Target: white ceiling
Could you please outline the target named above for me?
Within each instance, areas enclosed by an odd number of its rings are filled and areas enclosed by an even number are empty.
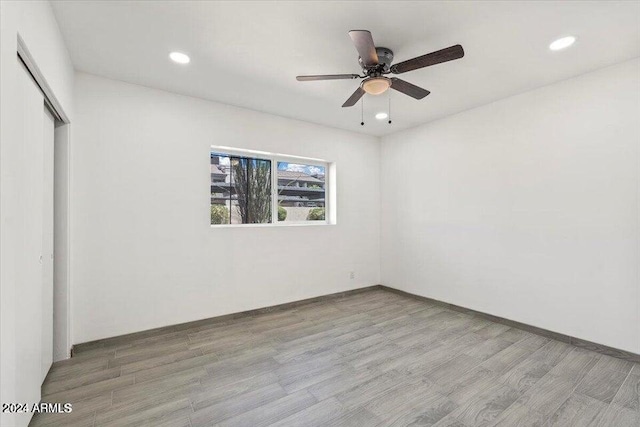
[[[326,125],[381,136],[592,70],[640,56],[640,1],[567,2],[547,1],[519,2],[496,1],[474,2],[311,2],[259,1],[255,2],[125,1],[53,1],[53,8],[76,69],[106,77]],[[347,34],[350,29],[369,29],[377,46],[392,48],[397,62],[456,44],[463,45],[466,55],[462,59],[403,74],[401,78],[430,90],[431,94],[420,102],[391,90],[393,125],[373,119],[374,113],[387,110],[387,96],[365,96],[365,126],[360,126],[360,106],[340,108],[360,81],[296,82],[295,75],[302,74],[359,73],[357,54]],[[566,51],[552,52],[547,48],[550,42],[563,35],[576,35],[577,43]],[[168,60],[168,53],[175,50],[189,53],[192,63],[180,67]]]

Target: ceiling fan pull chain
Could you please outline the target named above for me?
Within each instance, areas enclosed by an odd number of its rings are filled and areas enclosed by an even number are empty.
[[[361,126],[364,126],[364,96],[361,100]]]
[[[388,93],[388,124],[390,124],[392,123],[391,118],[391,94],[389,90]]]

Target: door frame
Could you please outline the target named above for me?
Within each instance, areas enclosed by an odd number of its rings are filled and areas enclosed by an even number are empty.
[[[70,121],[58,99],[41,71],[22,37],[18,33],[17,40],[17,53],[20,58],[44,94],[45,100],[57,121],[59,121],[65,124],[70,124]]]
[[[71,126],[69,118],[30,51],[23,38],[18,33],[17,38],[17,54],[43,93],[45,103],[56,119],[54,137],[54,255],[54,308],[53,357],[54,362],[71,357],[72,338],[71,319],[71,264],[70,260],[71,248],[70,206],[71,158]]]

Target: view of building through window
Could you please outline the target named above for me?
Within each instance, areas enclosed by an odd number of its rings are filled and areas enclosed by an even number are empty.
[[[277,178],[278,182],[278,221],[298,221],[325,220],[325,166],[306,165],[286,162],[278,162]]]
[[[257,224],[286,221],[291,222],[324,221],[326,216],[326,194],[325,183],[326,167],[322,165],[312,165],[273,160],[277,165],[275,180],[272,181],[272,160],[221,153],[212,151],[210,154],[211,208],[211,224]],[[277,196],[277,217],[273,217],[273,200]],[[278,182],[273,189],[272,182]]]

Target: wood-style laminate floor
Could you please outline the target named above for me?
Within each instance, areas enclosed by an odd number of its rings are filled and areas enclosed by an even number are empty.
[[[84,350],[73,358],[54,365],[43,386],[44,402],[73,402],[73,413],[66,415],[35,415],[31,425],[88,426],[305,426],[437,426],[441,427],[506,426],[640,426],[640,365],[596,353],[433,304],[379,289],[337,299],[221,322],[201,322],[187,329],[179,326],[168,332],[152,333]]]

